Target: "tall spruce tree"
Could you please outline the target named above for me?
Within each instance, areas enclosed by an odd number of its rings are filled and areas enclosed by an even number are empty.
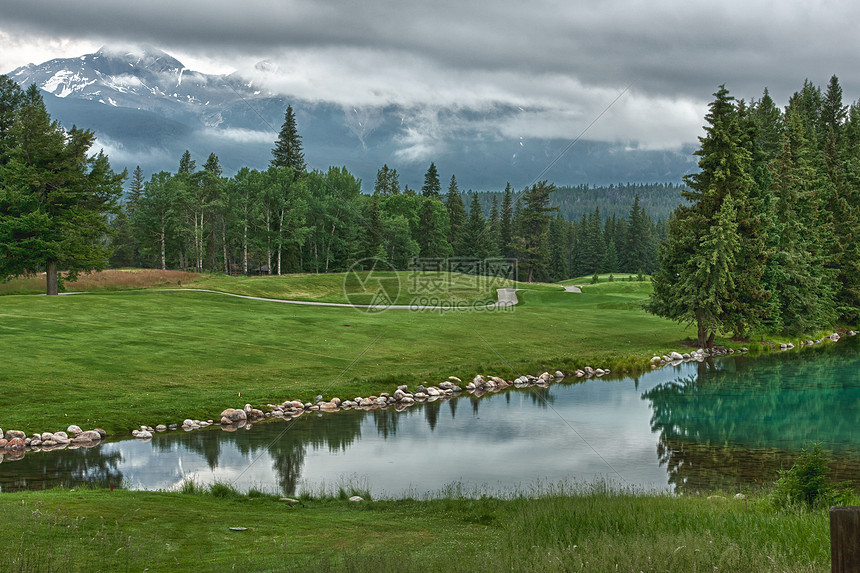
[[[270,162],[270,166],[278,168],[288,168],[292,169],[294,178],[297,179],[306,171],[307,167],[305,162],[301,139],[302,139],[298,132],[296,117],[290,104],[288,106],[285,113],[285,119],[280,131],[274,148],[272,152],[273,158]]]
[[[823,201],[818,192],[822,185],[815,168],[815,150],[809,138],[815,134],[808,131],[799,109],[788,106],[782,152],[773,165],[773,187],[776,198],[775,213],[776,249],[774,260],[776,272],[774,289],[778,296],[779,326],[788,333],[797,334],[828,326],[835,318],[831,277],[825,267],[826,253],[824,243]]]
[[[738,110],[726,87],[721,85],[709,107],[705,137],[700,138],[701,146],[698,151],[700,172],[684,178],[690,189],[683,194],[692,204],[679,206],[670,223],[669,235],[660,252],[660,268],[653,278],[653,292],[647,307],[650,312],[681,322],[691,322],[697,325],[698,344],[712,348],[716,333],[727,329],[744,330],[752,329],[761,310],[759,292],[753,292],[751,284],[760,282],[764,269],[762,263],[745,267],[737,261],[744,246],[741,224],[749,224],[749,193],[754,183],[751,176],[751,154],[746,147]],[[743,261],[748,261],[759,253],[746,253]]]
[[[452,175],[445,202],[449,222],[447,239],[452,249],[453,256],[458,257],[466,256],[465,230],[466,216],[465,207],[460,193],[458,187],[455,175]],[[433,198],[433,194],[427,197]]]
[[[501,207],[500,220],[497,239],[501,256],[505,258],[513,258],[514,254],[512,249],[513,231],[513,204],[511,183],[507,183],[505,189]]]
[[[624,271],[629,272],[641,272],[652,273],[655,267],[656,250],[651,231],[650,219],[641,207],[638,193],[635,198],[626,223],[627,229],[625,235],[626,242],[622,246],[623,257],[619,257]]]
[[[498,228],[500,223],[499,214],[498,194],[493,192],[490,215],[487,224],[487,232],[489,236],[488,240],[489,250],[489,256],[495,258],[501,256],[501,251],[499,247],[498,236]]]
[[[68,131],[50,117],[37,87],[33,84],[26,90],[18,107],[14,111],[14,120],[8,132],[7,161],[0,168],[0,279],[12,276],[30,275],[43,268],[46,273],[46,291],[48,295],[57,295],[64,279],[59,274],[60,268],[67,271],[66,280],[75,280],[79,273],[102,269],[110,253],[103,238],[111,232],[107,215],[118,211],[117,201],[121,194],[125,172],[117,174],[111,169],[108,159],[103,153],[86,155],[96,138],[93,132],[74,127]]]
[[[14,144],[11,134],[11,130],[14,123],[17,112],[23,102],[24,97],[24,93],[16,82],[5,75],[0,75],[0,166],[4,165],[8,160],[8,153]]]
[[[419,256],[426,259],[440,259],[450,256],[451,248],[447,237],[448,225],[448,214],[446,209],[442,204],[440,200],[432,197],[421,197],[420,217],[418,221],[416,238],[419,248]]]
[[[425,174],[424,181],[422,188],[422,195],[426,197],[440,197],[441,191],[441,185],[439,175],[435,164],[432,161]]]
[[[550,194],[556,189],[554,185],[544,180],[533,185],[522,194],[525,205],[521,208],[518,229],[514,242],[520,266],[525,266],[527,277],[527,283],[544,277],[548,260],[548,247],[549,227],[551,219],[550,213],[559,208],[550,206]]]
[[[487,223],[483,215],[479,198],[477,193],[473,193],[470,203],[469,215],[465,226],[464,241],[465,256],[481,260],[488,258],[492,249],[491,238]]]

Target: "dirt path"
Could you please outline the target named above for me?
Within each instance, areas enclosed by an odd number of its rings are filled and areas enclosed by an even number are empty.
[[[317,306],[351,308],[382,311],[390,309],[397,310],[412,310],[416,311],[429,310],[435,310],[441,308],[436,306],[402,305],[362,305],[358,304],[291,300],[259,297],[206,289],[186,288],[174,288],[170,289],[152,289],[163,292],[200,292],[218,294],[251,300],[278,303],[311,306]],[[480,306],[484,308],[513,306],[519,303],[515,291],[524,289],[502,288],[497,290],[497,302]],[[64,295],[97,294],[96,292],[86,292],[82,291],[59,293]],[[440,307],[447,310],[447,307]]]

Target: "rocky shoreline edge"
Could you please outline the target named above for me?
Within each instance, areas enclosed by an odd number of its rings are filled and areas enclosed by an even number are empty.
[[[253,423],[273,418],[288,421],[313,411],[318,415],[344,410],[356,409],[369,410],[389,407],[402,412],[415,404],[458,397],[465,393],[475,396],[498,392],[508,388],[545,387],[569,377],[583,378],[602,377],[612,370],[588,367],[567,374],[559,370],[552,374],[547,371],[538,376],[524,375],[510,381],[498,376],[478,375],[463,388],[461,379],[452,375],[447,380],[432,386],[419,385],[411,392],[406,384],[398,386],[394,392],[342,400],[336,396],[327,401],[318,395],[313,403],[297,400],[287,400],[279,404],[267,404],[265,412],[248,404],[241,408],[228,408],[222,411],[218,422],[211,420],[186,419],[181,423],[146,425],[132,431],[132,436],[140,440],[150,440],[157,433],[179,430],[192,431],[219,424],[223,431],[235,431],[241,428],[249,429]],[[89,448],[101,444],[107,435],[103,429],[83,430],[78,425],[71,425],[64,431],[35,433],[29,436],[21,430],[0,430],[0,461],[19,459],[27,452],[71,448]],[[709,350],[700,348],[689,353],[672,352],[665,355],[655,355],[649,360],[652,369],[738,353],[748,353],[747,347],[737,350],[719,346]],[[828,341],[837,342],[842,337],[837,332],[816,340],[805,340],[800,346],[811,346]],[[781,351],[795,349],[793,343],[783,343],[778,346]],[[856,336],[859,332],[848,330],[846,336]]]

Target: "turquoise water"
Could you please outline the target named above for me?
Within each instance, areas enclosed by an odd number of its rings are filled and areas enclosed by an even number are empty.
[[[305,491],[334,490],[343,485],[368,489],[376,496],[431,495],[455,483],[470,491],[502,493],[529,490],[539,483],[608,479],[622,485],[681,492],[702,491],[718,488],[737,490],[772,482],[781,468],[789,467],[800,449],[816,441],[832,452],[836,477],[860,484],[860,342],[856,338],[812,348],[755,358],[743,356],[664,368],[636,377],[564,382],[551,387],[511,390],[478,398],[470,396],[419,405],[399,414],[393,410],[349,411],[319,416],[305,415],[291,422],[273,421],[230,432],[214,430],[157,434],[150,443],[127,439],[88,449],[28,453],[21,459],[6,457],[0,465],[0,488],[6,491],[93,483],[143,489],[172,489],[189,479],[202,483],[227,480],[242,489],[254,486],[290,494]]]

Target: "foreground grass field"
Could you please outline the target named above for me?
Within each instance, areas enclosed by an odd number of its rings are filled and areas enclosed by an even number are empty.
[[[465,379],[479,372],[510,377],[550,369],[570,370],[587,365],[621,368],[646,365],[653,353],[675,345],[689,334],[681,326],[644,313],[639,306],[649,290],[648,283],[614,283],[589,286],[582,295],[562,292],[558,286],[520,292],[520,304],[513,309],[419,312],[396,310],[370,314],[351,308],[310,307],[240,299],[214,293],[155,291],[109,292],[56,297],[10,296],[0,297],[0,343],[4,352],[0,386],[17,391],[7,392],[0,427],[34,432],[64,428],[70,423],[122,433],[139,425],[178,422],[187,417],[214,418],[223,408],[248,403],[258,406],[294,398],[309,399],[318,394],[345,398],[393,389],[394,385],[438,382],[452,374]]]
[[[243,496],[226,486],[214,486],[211,492],[177,493],[94,490],[31,492],[0,495],[0,570],[25,572],[168,571],[349,571],[354,572],[497,571],[730,571],[736,573],[770,571],[800,572],[829,571],[829,536],[827,510],[774,510],[765,497],[747,499],[633,495],[600,490],[543,492],[542,497],[416,500],[350,502],[345,499],[308,499],[293,504],[256,491]]]

